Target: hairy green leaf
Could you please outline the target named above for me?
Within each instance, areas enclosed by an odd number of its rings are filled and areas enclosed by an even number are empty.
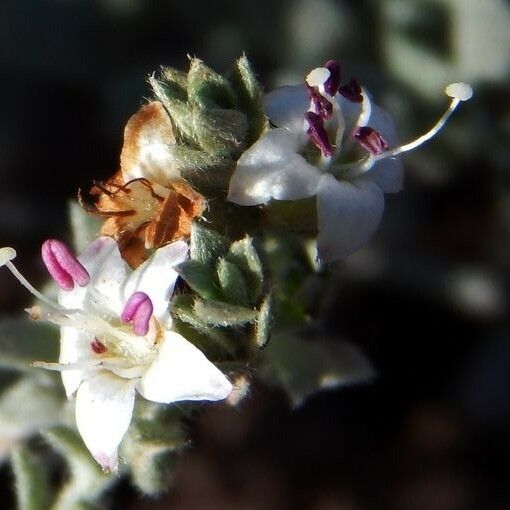
[[[222,258],[218,259],[217,272],[218,280],[222,289],[224,298],[228,303],[241,305],[245,306],[249,305],[247,282],[241,270],[234,264]]]

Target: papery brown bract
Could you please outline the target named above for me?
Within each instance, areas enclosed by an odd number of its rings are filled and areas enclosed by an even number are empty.
[[[100,234],[112,237],[118,242],[123,257],[132,267],[136,267],[148,257],[152,250],[176,240],[189,237],[193,219],[201,216],[206,206],[205,198],[191,187],[180,175],[176,168],[171,149],[176,143],[172,123],[162,103],[155,101],[141,107],[127,122],[124,132],[124,142],[121,154],[121,168],[105,183],[95,183],[89,193],[95,200],[93,206],[86,205],[80,195],[80,202],[89,213],[107,217]]]
[[[93,208],[82,203],[90,213],[107,217],[100,234],[112,237],[118,242],[123,257],[132,267],[136,267],[148,257],[150,251],[173,241],[189,237],[193,219],[202,215],[206,205],[204,197],[183,181],[175,181],[167,187],[153,185],[146,179],[135,179],[123,185],[121,172],[117,172],[112,179],[103,184],[98,183],[90,190],[90,194],[98,198]]]

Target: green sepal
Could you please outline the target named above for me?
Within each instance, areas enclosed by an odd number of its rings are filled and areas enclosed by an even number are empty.
[[[261,87],[253,72],[247,57],[243,54],[236,62],[230,76],[230,79],[238,96],[241,109],[246,113],[249,120],[249,128],[247,141],[247,145],[251,145],[268,127],[268,122],[264,111],[263,102],[263,92]]]
[[[205,228],[197,223],[194,223],[192,227],[190,242],[190,257],[192,261],[194,261],[213,266],[218,258],[226,253],[228,249],[228,241],[225,237],[210,229]]]
[[[169,147],[169,151],[172,155],[172,158],[176,171],[185,178],[202,177],[210,181],[214,180],[214,176],[209,173],[217,167],[225,165],[223,159],[211,155],[201,150],[192,148],[184,145],[174,145]]]
[[[239,346],[228,330],[223,328],[211,328],[211,326],[206,326],[206,330],[202,327],[198,329],[180,318],[174,318],[172,328],[205,354],[209,360],[224,360],[226,356],[233,356],[238,352]],[[196,323],[196,318],[192,321]]]
[[[208,153],[214,156],[223,157],[239,154],[243,148],[248,129],[248,123],[246,115],[239,111],[231,109],[223,109],[217,108],[205,110],[194,107],[192,111],[192,118],[194,133],[194,140]]]
[[[217,265],[217,272],[218,280],[222,290],[223,296],[226,302],[233,304],[239,304],[245,306],[250,304],[248,296],[248,289],[246,280],[242,272],[237,265],[222,258],[219,258]]]
[[[166,101],[164,105],[168,112],[173,123],[178,130],[178,134],[183,140],[181,141],[186,141],[197,144],[194,126],[194,117],[193,108],[185,101],[179,100],[181,99],[167,97]]]
[[[187,73],[178,69],[162,66],[160,70],[160,74],[162,81],[175,85],[179,87],[184,91],[188,90],[187,89],[187,82],[188,80]]]
[[[150,85],[157,100],[158,100],[166,107],[173,102],[178,101],[184,103],[187,101],[187,96],[186,89],[174,82],[170,81],[165,81],[158,79],[153,75],[148,78],[148,80]]]
[[[220,299],[222,294],[218,282],[216,281],[213,269],[204,263],[193,260],[188,260],[177,267],[176,270],[181,278],[188,284],[191,289],[204,299]]]
[[[43,459],[29,451],[26,447],[21,446],[14,449],[11,455],[11,464],[15,480],[15,486],[18,510],[46,510],[50,508],[51,492],[48,474],[47,466]]]
[[[234,264],[241,269],[247,281],[249,292],[250,303],[256,303],[260,297],[262,293],[264,282],[264,273],[262,263],[254,246],[252,238],[246,236],[245,238],[232,243],[226,256],[226,260]]]
[[[187,324],[192,328],[181,327],[178,323],[174,323],[174,328],[189,341],[210,355],[234,354],[238,348],[232,341],[227,332],[219,328],[213,328],[207,323],[197,316],[194,306],[195,298],[189,295],[176,295],[172,301],[172,305],[170,310],[173,318]]]
[[[232,87],[228,80],[207,66],[200,59],[194,58],[190,62],[190,67],[187,78],[187,86],[189,101],[200,108],[206,110],[217,107],[231,109],[236,107],[236,96]]]
[[[196,299],[194,305],[194,311],[200,320],[209,325],[226,327],[237,326],[241,326],[254,321],[257,317],[257,312],[249,308],[233,305],[218,301]]]
[[[272,322],[273,322],[273,308],[274,304],[272,294],[268,294],[263,301],[260,307],[257,319],[255,325],[255,344],[257,348],[264,348],[267,344],[270,338]]]

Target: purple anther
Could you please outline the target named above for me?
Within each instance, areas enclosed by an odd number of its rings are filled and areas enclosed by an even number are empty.
[[[41,253],[43,261],[50,274],[61,288],[68,291],[73,290],[75,281],[80,286],[85,286],[90,282],[90,278],[89,274],[83,265],[78,260],[67,246],[61,241],[54,239],[48,239],[42,244]]]
[[[359,103],[363,101],[362,89],[359,83],[353,78],[346,84],[338,87],[338,92],[348,100],[352,102]]]
[[[340,64],[334,60],[330,60],[325,63],[324,67],[330,71],[330,75],[328,79],[324,83],[324,89],[330,96],[334,96],[338,90],[340,85],[341,73],[341,69]]]
[[[388,144],[384,138],[374,129],[370,127],[366,126],[362,126],[357,128],[353,134],[354,137],[362,147],[369,151],[371,154],[376,155],[380,154],[388,149]]]
[[[333,150],[330,143],[327,132],[326,132],[323,119],[317,114],[311,111],[309,111],[304,115],[308,123],[309,127],[306,132],[310,137],[314,144],[320,149],[324,156],[329,157],[333,155]]]
[[[149,324],[153,311],[153,305],[148,295],[142,292],[135,292],[128,300],[125,305],[120,317],[121,321],[125,323],[129,322],[133,324],[133,330],[136,335],[141,336],[146,335],[149,329]]]
[[[106,346],[96,338],[94,338],[94,340],[90,342],[90,346],[93,352],[97,354],[102,354],[106,352],[108,350]]]
[[[323,119],[328,119],[332,117],[333,111],[333,104],[325,97],[320,94],[318,87],[312,87],[307,85],[308,94],[313,104],[316,115],[317,114]]]

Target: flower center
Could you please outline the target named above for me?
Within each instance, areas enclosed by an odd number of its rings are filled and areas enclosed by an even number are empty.
[[[410,151],[418,147],[436,135],[461,102],[469,100],[472,96],[473,92],[470,86],[464,83],[455,83],[447,86],[445,92],[452,99],[447,109],[430,130],[409,143],[396,147],[390,148],[382,134],[368,125],[371,113],[370,101],[361,87],[356,80],[352,79],[347,84],[341,85],[340,65],[335,61],[328,61],[324,66],[314,69],[307,75],[305,80],[310,101],[309,110],[305,113],[304,126],[306,132],[314,146],[320,150],[321,158],[317,166],[322,167],[328,166],[328,172],[341,177],[350,177],[361,174],[371,169],[376,161],[388,158],[392,158],[402,153]],[[340,120],[335,123],[334,113],[341,107],[334,98],[339,94],[352,103],[363,103],[355,128],[351,134],[355,141],[368,152],[367,156],[358,161],[345,164],[338,164],[334,162],[333,157],[340,147],[335,148],[332,139],[335,135],[334,130],[339,128]],[[338,112],[340,117],[342,112]]]
[[[89,273],[65,244],[57,240],[47,240],[42,247],[42,258],[50,274],[59,286],[66,292],[73,292],[75,282],[85,288],[92,299],[87,300],[87,306],[77,309],[71,309],[49,299],[32,286],[11,262],[16,256],[15,249],[7,247],[0,249],[0,265],[8,268],[24,287],[43,304],[26,309],[32,319],[51,322],[61,327],[73,327],[90,337],[90,359],[85,362],[66,364],[37,362],[33,365],[52,370],[83,369],[97,370],[103,368],[108,369],[122,377],[139,377],[147,365],[151,363],[156,355],[155,346],[161,337],[162,327],[153,315],[153,305],[148,295],[142,292],[136,292],[127,300],[119,317],[108,311],[108,299],[92,286]]]
[[[326,166],[330,162],[334,152],[332,141],[335,129],[339,129],[338,122],[334,122],[334,113],[339,107],[335,98],[338,93],[351,102],[361,103],[363,99],[362,90],[357,81],[352,78],[346,85],[341,85],[341,72],[339,63],[331,59],[323,67],[312,70],[305,79],[310,102],[309,108],[305,115],[305,130],[313,144],[320,150],[322,159],[319,166]],[[334,132],[330,139],[330,130]]]

